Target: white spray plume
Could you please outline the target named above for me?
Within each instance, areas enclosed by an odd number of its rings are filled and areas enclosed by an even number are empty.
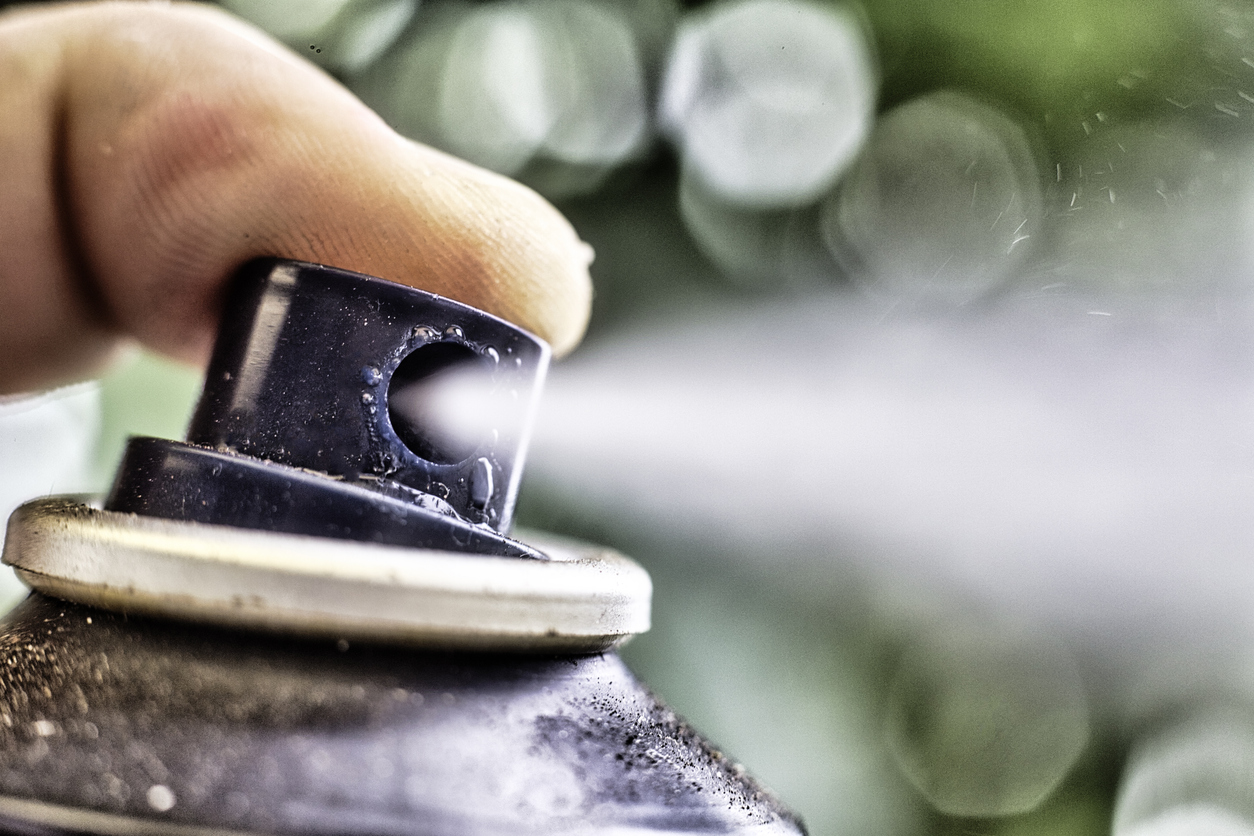
[[[764,563],[779,576],[818,564],[961,597],[1115,646],[1221,635],[1224,647],[1254,647],[1254,559],[1254,318],[1243,304],[1219,308],[1181,303],[1178,311],[1151,310],[1128,300],[1039,299],[937,316],[888,316],[832,296],[711,316],[702,322],[674,323],[594,346],[553,373],[532,447],[531,476],[590,510]]]

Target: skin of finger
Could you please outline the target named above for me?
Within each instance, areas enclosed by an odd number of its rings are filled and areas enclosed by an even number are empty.
[[[64,245],[67,238],[60,198],[62,185],[58,169],[60,110],[56,105],[62,57],[55,43],[44,49],[13,48],[24,41],[30,28],[0,19],[0,255],[0,390],[1,394],[37,389],[51,383],[67,382],[107,361],[116,338],[116,329],[108,323],[90,289],[81,283],[73,251]]]
[[[31,160],[12,172],[0,156],[0,185],[14,185],[39,213],[7,207],[5,239],[38,241],[24,275],[0,266],[0,311],[14,303],[27,314],[20,320],[0,312],[0,327],[12,342],[46,346],[36,370],[49,380],[77,375],[109,335],[130,335],[172,356],[203,364],[210,348],[223,286],[236,266],[256,255],[275,255],[321,262],[422,287],[493,312],[547,338],[559,354],[576,344],[586,324],[591,293],[587,269],[591,254],[561,215],[529,189],[399,137],[332,79],[250,28],[209,7],[108,3],[0,16],[0,54],[18,53],[0,62],[0,91],[22,86],[24,94],[0,94],[2,124],[38,124],[37,137],[0,132],[0,139]],[[10,375],[0,386],[30,388]]]

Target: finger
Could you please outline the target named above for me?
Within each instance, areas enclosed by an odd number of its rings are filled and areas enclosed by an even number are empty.
[[[120,338],[133,337],[171,356],[203,363],[211,347],[222,286],[239,263],[257,255],[275,255],[325,263],[412,284],[488,310],[534,331],[563,353],[579,340],[586,322],[591,294],[587,268],[591,253],[558,212],[527,188],[401,138],[330,78],[248,27],[208,7],[106,3],[0,15],[0,253],[0,392],[27,389],[85,376]]]

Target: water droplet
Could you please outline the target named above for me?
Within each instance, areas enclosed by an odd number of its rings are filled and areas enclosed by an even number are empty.
[[[435,340],[438,336],[437,332],[433,329],[427,326],[415,326],[412,330],[412,337],[416,339],[420,339],[424,341],[430,341]]]
[[[160,812],[168,811],[176,805],[176,798],[174,793],[168,786],[161,784],[157,784],[150,787],[145,795],[149,806],[153,809]]]
[[[491,463],[487,458],[481,457],[476,462],[470,478],[469,492],[471,504],[480,509],[485,508],[491,499],[494,491],[493,469]]]
[[[373,394],[369,392],[363,392],[361,395],[361,401],[366,404],[373,403],[375,399]]]
[[[500,357],[496,349],[492,347],[487,347],[484,351],[484,355],[494,363],[499,363]]]
[[[447,337],[455,339],[464,339],[464,334],[463,330],[461,327],[454,325],[450,325],[445,329],[444,334]]]
[[[381,373],[379,369],[373,366],[365,366],[361,371],[361,379],[368,385],[375,386],[381,381]]]

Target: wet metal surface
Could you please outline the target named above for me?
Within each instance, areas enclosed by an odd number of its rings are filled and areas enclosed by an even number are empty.
[[[249,832],[322,834],[669,833],[799,833],[801,826],[735,764],[700,738],[642,687],[614,654],[550,657],[418,652],[337,642],[286,641],[203,627],[132,618],[55,601],[36,594],[9,616],[0,647],[0,800],[27,800],[145,822]],[[10,819],[7,832],[75,832],[67,829],[31,829]]]

